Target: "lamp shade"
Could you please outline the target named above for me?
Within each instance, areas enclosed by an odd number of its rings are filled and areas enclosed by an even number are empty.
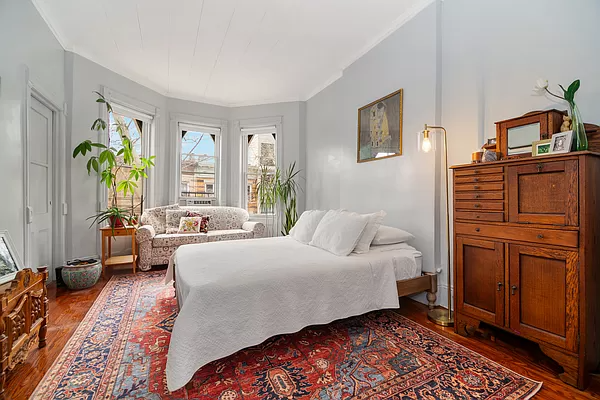
[[[424,153],[435,152],[436,149],[435,144],[435,135],[431,131],[426,128],[426,129],[418,133],[418,151]]]

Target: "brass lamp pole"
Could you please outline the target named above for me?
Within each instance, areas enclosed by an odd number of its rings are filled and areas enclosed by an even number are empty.
[[[428,312],[428,319],[439,325],[446,326],[454,326],[454,319],[452,309],[451,271],[450,252],[450,242],[449,209],[449,193],[448,170],[448,159],[447,136],[447,132],[445,128],[441,126],[430,126],[425,123],[425,128],[421,133],[419,139],[419,149],[426,153],[432,150],[434,146],[433,138],[430,134],[432,130],[439,130],[443,133],[444,147],[444,169],[446,193],[446,228],[447,250],[447,269],[448,308],[447,311],[442,309],[433,309]]]

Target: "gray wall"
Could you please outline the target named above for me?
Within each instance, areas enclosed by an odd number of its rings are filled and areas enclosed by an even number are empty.
[[[597,67],[600,62],[600,26],[596,20],[600,12],[600,2],[593,0],[509,0],[503,1],[447,0],[430,6],[344,71],[343,77],[307,102],[306,151],[308,169],[307,208],[329,208],[344,207],[362,211],[387,210],[385,223],[408,229],[417,237],[413,245],[423,252],[425,264],[445,269],[439,281],[441,290],[446,288],[446,253],[443,172],[440,162],[440,146],[436,157],[417,154],[416,135],[425,123],[442,123],[448,130],[450,165],[469,162],[471,152],[481,147],[484,138],[495,137],[495,121],[517,116],[533,110],[552,108],[567,109],[566,104],[554,102],[552,98],[532,96],[532,89],[538,76],[548,78],[556,92],[558,83],[565,85],[578,78],[583,82],[576,98],[584,119],[589,122],[600,124],[600,81]],[[404,118],[403,157],[356,165],[356,109],[399,88],[404,88]],[[441,303],[446,304],[445,290],[440,291]]]
[[[345,70],[342,77],[307,102],[306,138],[307,142],[306,159],[308,173],[307,184],[307,209],[345,208],[360,212],[386,211],[385,224],[405,229],[417,236],[413,245],[424,253],[423,263],[431,270],[434,264],[434,181],[434,155],[417,153],[417,133],[426,121],[433,124],[435,117],[436,73],[436,7],[429,7]],[[357,132],[357,109],[394,91],[404,88],[403,156],[359,164],[356,160]]]
[[[28,69],[30,79],[36,87],[40,88],[61,108],[64,101],[64,51],[30,1],[16,0],[0,0],[0,136],[1,140],[0,153],[0,185],[2,196],[0,211],[0,230],[8,230],[19,252],[21,259],[25,260],[24,247],[24,197],[23,156],[22,152],[24,131],[23,116],[26,99],[26,79]]]

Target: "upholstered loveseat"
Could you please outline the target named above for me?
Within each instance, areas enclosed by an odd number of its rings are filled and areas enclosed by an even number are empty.
[[[263,237],[265,233],[265,227],[262,223],[249,221],[249,213],[244,209],[232,207],[185,207],[177,205],[171,205],[144,210],[140,221],[142,226],[138,228],[137,237],[139,260],[139,269],[143,271],[149,271],[153,265],[160,265],[167,264],[171,255],[180,245],[230,240],[250,239]],[[181,234],[168,232],[167,217],[167,210],[186,210],[199,214],[209,216],[208,233]]]

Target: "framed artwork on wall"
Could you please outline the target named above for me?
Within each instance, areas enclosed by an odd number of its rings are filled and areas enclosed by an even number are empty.
[[[402,155],[403,88],[358,109],[357,163],[359,163],[398,156]]]

